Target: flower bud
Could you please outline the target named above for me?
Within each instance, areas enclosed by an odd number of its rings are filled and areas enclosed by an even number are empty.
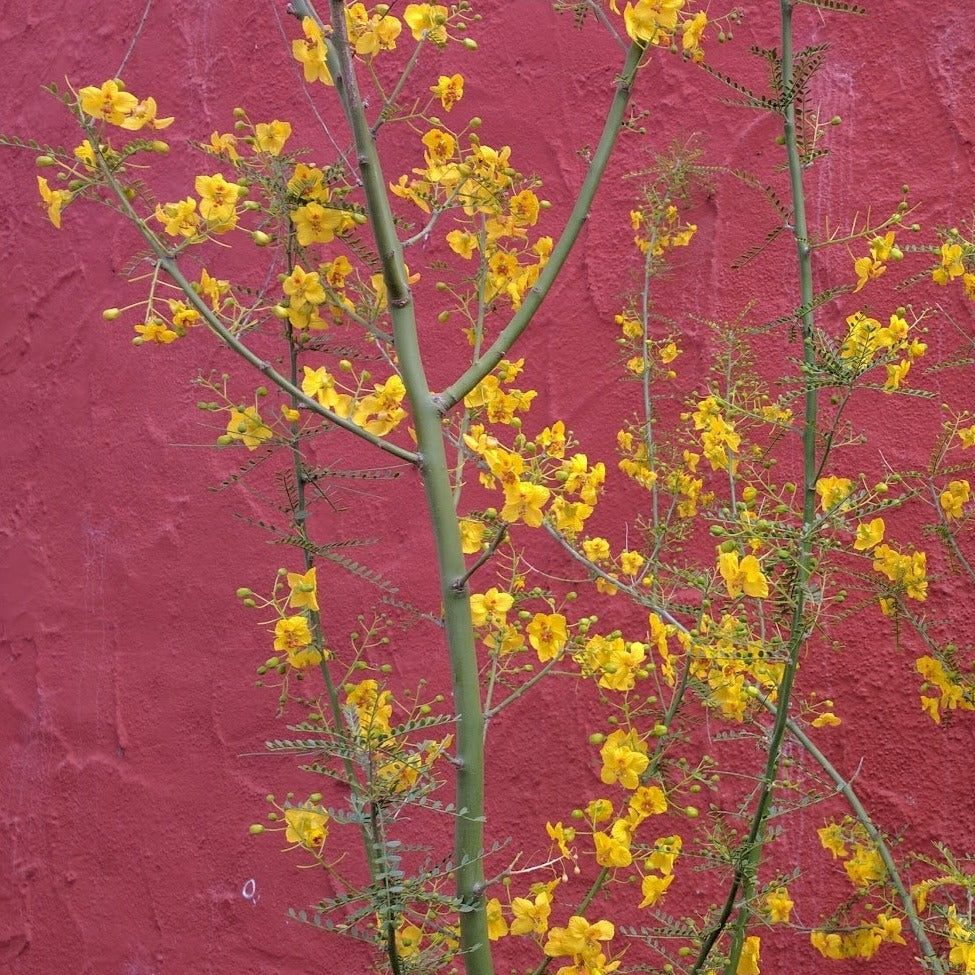
[[[107,321],[114,321],[120,316],[121,310],[116,307],[105,309],[102,313],[103,319]]]

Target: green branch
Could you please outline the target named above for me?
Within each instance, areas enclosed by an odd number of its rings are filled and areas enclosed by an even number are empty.
[[[493,975],[484,896],[484,757],[483,720],[475,642],[468,590],[463,580],[467,571],[453,499],[440,414],[429,390],[417,336],[415,310],[374,137],[368,125],[355,74],[346,29],[344,0],[331,0],[333,47],[338,67],[333,79],[354,137],[358,166],[387,293],[395,347],[415,426],[422,479],[436,550],[456,718],[456,806],[454,847],[456,892],[459,903],[460,951],[467,975]]]
[[[636,73],[646,45],[640,41],[631,45],[616,86],[616,91],[608,113],[599,142],[590,162],[582,187],[564,229],[536,283],[525,295],[521,306],[491,346],[452,384],[435,397],[440,414],[445,414],[479,384],[501,361],[527,327],[560,273],[589,215],[590,209],[622,126]]]
[[[418,464],[418,455],[371,433],[358,425],[326,408],[305,394],[301,389],[243,343],[224,325],[183,274],[172,254],[135,211],[102,154],[97,137],[86,127],[86,133],[92,146],[102,174],[119,201],[124,215],[134,224],[155,255],[157,264],[182,291],[190,304],[200,315],[206,327],[227,347],[247,362],[304,408],[386,452],[411,464]]]

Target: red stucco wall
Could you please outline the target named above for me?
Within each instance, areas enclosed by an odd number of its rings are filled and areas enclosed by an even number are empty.
[[[238,585],[261,585],[249,567],[272,574],[282,556],[235,513],[258,518],[262,505],[247,492],[210,493],[241,456],[205,448],[215,437],[194,407],[193,374],[228,364],[203,339],[165,349],[130,347],[127,329],[101,320],[102,308],[126,303],[122,272],[135,248],[134,236],[106,211],[77,206],[54,233],[37,202],[32,154],[4,149],[0,229],[3,449],[0,521],[0,970],[12,975],[315,972],[345,971],[344,947],[284,918],[284,909],[315,897],[311,876],[279,853],[276,840],[247,837],[268,790],[309,789],[288,764],[256,755],[264,738],[276,733],[273,696],[252,686],[267,639],[232,596]],[[48,82],[97,83],[117,73],[180,120],[180,140],[227,129],[236,104],[258,119],[309,117],[282,31],[296,32],[277,4],[185,2],[41,5],[9,0],[0,19],[5,80],[0,87],[0,131],[74,144],[69,118],[39,86]],[[869,19],[822,18],[810,9],[797,18],[806,44],[830,39],[834,47],[815,87],[823,117],[844,117],[812,179],[810,216],[848,221],[855,208],[896,206],[901,182],[910,182],[925,227],[964,219],[975,192],[975,128],[969,100],[975,85],[975,6],[869,0]],[[705,74],[664,56],[641,75],[637,104],[648,110],[646,138],[628,133],[565,278],[521,347],[544,416],[564,416],[592,455],[610,460],[623,388],[616,380],[613,318],[627,280],[619,254],[629,243],[627,172],[676,137],[699,131],[709,161],[768,174],[782,160],[768,118],[717,104],[728,92]],[[972,722],[967,715],[939,730],[920,713],[910,651],[899,648],[890,626],[875,622],[851,629],[848,646],[810,662],[810,684],[835,699],[847,723],[831,755],[857,781],[881,823],[919,848],[937,836],[971,850]],[[478,53],[459,67],[469,76],[464,110],[484,116],[484,141],[512,145],[517,166],[544,178],[552,231],[584,172],[577,152],[597,139],[595,120],[609,99],[619,58],[616,47],[593,27],[579,35],[545,3],[484,1]],[[719,176],[717,192],[694,212],[702,231],[666,292],[685,339],[684,375],[704,370],[709,350],[704,318],[732,319],[755,297],[773,318],[796,301],[792,257],[786,246],[759,268],[733,275],[728,263],[772,223],[759,201]],[[492,835],[539,828],[568,812],[599,778],[591,760],[567,766],[556,742],[594,729],[586,701],[556,682],[511,717],[492,754]],[[854,425],[886,438],[886,456],[897,464],[926,462],[914,449],[937,425],[936,405],[864,398]],[[777,3],[749,0],[733,45],[709,47],[709,62],[761,82],[761,67],[746,55],[750,43],[774,44]],[[422,548],[379,547],[375,551],[410,599],[435,609],[435,588]],[[816,903],[819,810],[796,816],[781,843],[783,862],[811,870],[805,893]],[[435,632],[398,636],[396,667],[407,682],[443,667]],[[766,971],[811,974],[828,966],[797,935],[769,949]],[[957,576],[937,579],[932,606],[950,609],[960,639],[968,639],[972,609]],[[393,543],[407,532],[395,515],[387,528],[377,490],[336,493],[336,506],[364,512]],[[956,372],[936,380],[938,396],[971,408],[969,379]],[[556,551],[542,547],[544,568],[572,576]],[[909,960],[893,951],[874,970],[908,971]],[[335,511],[335,536],[355,531],[353,513]],[[417,496],[415,483],[395,487],[396,510]],[[352,587],[332,602],[336,620],[358,596]],[[328,125],[339,125],[327,95],[314,93]],[[600,513],[616,530],[631,512]],[[321,141],[321,129],[306,121],[297,132]],[[968,311],[954,308],[962,331],[972,334]],[[934,352],[956,340],[933,334]],[[430,349],[437,339],[429,322],[422,338]],[[355,450],[340,443],[335,456],[350,460]],[[353,952],[349,970],[366,970]]]

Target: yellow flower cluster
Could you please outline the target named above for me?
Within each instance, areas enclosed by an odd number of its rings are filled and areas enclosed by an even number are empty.
[[[137,131],[146,128],[159,130],[168,127],[174,121],[174,117],[158,118],[156,101],[150,97],[141,101],[125,89],[120,79],[105,81],[101,86],[86,86],[79,91],[79,104],[82,111],[93,119],[104,121],[109,124],[126,130]]]
[[[883,388],[887,393],[898,389],[909,371],[913,362],[924,354],[927,348],[926,344],[910,335],[911,327],[904,316],[902,308],[891,315],[887,326],[882,326],[878,320],[857,312],[847,318],[848,332],[840,348],[840,357],[848,362],[855,370],[857,375],[861,375],[874,364],[874,358],[879,355],[885,360],[887,375]]]
[[[709,396],[697,403],[697,409],[692,415],[695,430],[701,431],[701,441],[704,457],[710,462],[712,470],[728,470],[741,445],[741,438],[735,429],[734,423],[726,418],[722,404],[714,396]]]
[[[860,825],[847,820],[842,824],[831,822],[817,830],[822,847],[831,852],[834,858],[843,860],[845,869],[849,878],[855,887],[865,889],[884,880],[887,872],[882,859],[876,848],[866,837]]]
[[[465,260],[471,260],[476,253],[487,268],[484,299],[489,303],[499,300],[507,301],[515,308],[519,307],[526,291],[534,285],[552,250],[552,238],[544,236],[529,244],[529,229],[537,224],[542,204],[531,188],[515,189],[520,177],[510,166],[510,147],[505,146],[498,150],[483,144],[472,133],[468,150],[462,150],[453,134],[442,128],[433,128],[421,137],[426,167],[413,169],[414,178],[404,175],[389,187],[393,194],[411,202],[425,213],[458,206],[468,218],[481,214],[484,221],[459,220],[460,225],[445,234],[450,249]],[[445,76],[434,90],[446,105],[455,103],[463,87]]]
[[[956,231],[952,231],[948,239],[943,242],[940,249],[940,263],[932,272],[932,280],[943,287],[960,277],[967,297],[975,301],[975,274],[972,269],[975,265],[975,244],[965,239]]]
[[[880,277],[886,270],[886,261],[897,261],[903,258],[903,253],[895,243],[895,231],[889,231],[884,237],[876,236],[870,242],[868,255],[856,259],[854,263],[854,269],[857,276],[857,283],[853,293],[860,291],[868,281]]]
[[[925,552],[900,553],[883,543],[873,551],[873,569],[887,578],[890,582],[895,593],[904,593],[910,598],[923,602],[927,596],[926,557]],[[889,607],[882,604],[885,610]]]
[[[841,933],[822,930],[814,930],[810,932],[810,941],[823,957],[831,959],[872,958],[883,943],[907,944],[901,935],[902,923],[900,919],[880,912],[872,925],[859,927],[851,931]]]
[[[958,671],[932,656],[926,655],[916,660],[916,670],[925,682],[924,691],[935,691],[936,694],[922,693],[920,700],[922,707],[935,723],[941,724],[941,712],[959,709],[966,710],[975,710],[975,692],[971,686],[964,684]]]
[[[397,427],[406,416],[406,411],[401,405],[405,397],[405,386],[399,375],[394,374],[381,384],[374,384],[371,392],[363,394],[364,384],[369,377],[368,373],[361,373],[356,388],[346,387],[339,384],[335,376],[323,366],[313,369],[304,365],[304,377],[301,384],[302,391],[308,396],[314,398],[323,406],[377,436],[385,436]]]
[[[193,242],[201,241],[211,234],[223,234],[237,227],[239,213],[237,205],[243,191],[238,183],[230,182],[220,173],[209,176],[200,175],[195,178],[195,187],[199,200],[189,197],[177,202],[156,205],[155,218],[162,226],[166,234],[174,238],[182,237]]]

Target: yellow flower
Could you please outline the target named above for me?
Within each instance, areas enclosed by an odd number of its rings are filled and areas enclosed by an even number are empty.
[[[526,629],[530,645],[537,651],[539,660],[543,662],[554,659],[560,654],[568,639],[566,618],[561,614],[548,614],[536,613]]]
[[[156,130],[164,129],[173,123],[175,117],[157,118],[157,104],[153,98],[149,97],[136,105],[129,115],[119,124],[122,129],[138,131],[145,127]]]
[[[275,626],[275,632],[274,649],[280,651],[302,648],[311,644],[313,639],[307,618],[302,615],[287,617],[278,620]]]
[[[623,788],[634,790],[639,786],[639,776],[649,767],[649,759],[646,753],[646,745],[636,737],[634,733],[619,729],[607,737],[600,752],[603,763],[600,776],[603,783],[612,784],[618,781]]]
[[[949,483],[946,490],[942,492],[939,499],[940,505],[947,519],[956,519],[962,517],[962,506],[970,500],[970,483],[965,479],[961,480],[954,480]]]
[[[822,847],[833,854],[834,859],[848,856],[845,840],[841,829],[839,825],[835,823],[829,823],[828,825],[817,830]]]
[[[275,157],[280,155],[285,143],[292,133],[290,122],[275,120],[270,123],[259,123],[255,128],[255,141],[258,149]]]
[[[884,575],[897,586],[903,586],[908,597],[921,601],[925,601],[927,594],[926,565],[926,555],[923,551],[906,554],[899,553],[884,543],[874,550],[873,570]]]
[[[143,324],[135,324],[134,329],[139,336],[134,342],[139,345],[148,342],[159,344],[170,344],[178,338],[179,334],[159,320],[152,319]]]
[[[210,176],[201,175],[196,177],[195,188],[200,198],[199,210],[200,214],[214,232],[223,233],[233,228],[237,222],[236,205],[240,192],[240,186],[227,181],[221,173]]]
[[[725,582],[730,598],[737,598],[743,591],[746,595],[757,598],[767,598],[769,594],[768,582],[761,570],[761,564],[755,556],[748,555],[739,560],[739,555],[735,552],[721,552],[719,556],[718,565],[720,573]]]
[[[514,935],[523,935],[527,934],[544,935],[548,928],[548,919],[550,915],[552,898],[551,891],[543,888],[535,897],[533,901],[523,897],[516,897],[512,900],[511,905],[513,920],[510,926],[510,933]]]
[[[854,848],[853,855],[843,864],[849,877],[855,886],[864,888],[882,880],[886,874],[886,869],[879,854],[875,849],[857,844]]]
[[[884,383],[884,390],[887,392],[892,392],[900,388],[902,382],[911,368],[911,361],[908,359],[902,359],[896,363],[890,363],[886,365],[887,377]]]
[[[234,440],[239,440],[250,450],[257,449],[260,445],[273,437],[273,431],[262,421],[256,407],[250,406],[241,411],[236,409],[232,410],[226,433]]]
[[[596,564],[607,561],[610,556],[610,547],[608,542],[605,538],[599,537],[584,540],[582,548],[587,559]]]
[[[491,587],[487,592],[480,594],[474,594],[470,597],[470,601],[473,624],[477,626],[483,626],[487,623],[499,625],[503,624],[507,613],[512,607],[514,603],[514,599],[511,593],[500,591],[495,587]]]
[[[200,219],[196,211],[196,200],[188,196],[185,200],[156,206],[155,217],[163,226],[166,233],[171,236],[193,237],[199,232]]]
[[[661,814],[667,812],[667,801],[664,792],[657,786],[640,786],[631,796],[629,800],[629,810],[628,818],[633,825],[637,825],[652,815]]]
[[[794,903],[790,896],[786,887],[780,887],[770,891],[766,896],[765,902],[770,922],[775,923],[788,923]]]
[[[830,476],[818,479],[816,483],[816,491],[819,496],[822,510],[827,511],[840,506],[839,510],[843,510],[847,506],[842,503],[847,499],[852,491],[853,483],[850,479]]]
[[[552,505],[549,512],[554,522],[555,528],[559,531],[569,536],[573,536],[583,530],[585,521],[592,513],[593,509],[590,505],[579,502],[569,502],[563,497],[557,497]]]
[[[329,816],[324,810],[319,811],[312,803],[306,803],[300,807],[289,808],[284,811],[286,826],[286,840],[290,843],[296,843],[315,852],[319,852],[327,836]]]
[[[462,548],[463,554],[473,554],[480,551],[484,541],[485,527],[481,522],[471,519],[460,519],[459,525],[461,537]]]
[[[487,901],[485,908],[486,910],[488,933],[489,940],[496,941],[508,934],[508,924],[504,917],[501,904],[498,898],[492,898]]]
[[[137,106],[138,101],[134,95],[123,90],[117,80],[108,80],[100,87],[90,86],[80,89],[79,96],[81,110],[93,118],[106,120],[111,125],[121,126]]]
[[[455,74],[451,76],[440,76],[436,85],[430,87],[430,91],[439,98],[444,109],[449,112],[463,97],[464,80],[461,74]]]
[[[703,61],[703,53],[700,48],[703,33],[707,25],[707,16],[704,11],[700,11],[689,20],[684,22],[683,29],[682,47],[684,51],[689,53],[695,61]]]
[[[941,265],[932,272],[932,279],[940,285],[945,285],[951,280],[963,274],[965,270],[963,262],[963,248],[957,243],[944,242],[941,247]]]
[[[551,823],[546,823],[546,830],[551,839],[557,843],[562,856],[568,859],[572,859],[573,855],[568,846],[575,838],[575,830],[571,828],[564,828],[560,820],[554,827]]]
[[[748,936],[743,944],[736,971],[736,975],[759,975],[760,970],[758,965],[760,952],[760,937],[756,936]]]
[[[825,711],[812,721],[812,726],[817,728],[837,726],[841,725],[841,720],[832,711]]]
[[[870,521],[859,524],[856,530],[856,538],[853,545],[855,551],[867,551],[880,543],[883,539],[885,531],[885,523],[883,519],[878,517]]]
[[[362,426],[369,432],[377,436],[384,436],[393,430],[406,416],[406,411],[400,405],[405,396],[405,386],[399,375],[394,374],[381,385],[374,385],[374,391],[366,396],[357,404],[353,419],[357,424]]]
[[[319,612],[319,606],[317,600],[317,568],[313,566],[303,574],[289,572],[286,577],[287,583],[291,590],[288,606],[292,608],[303,609],[308,609],[314,612]]]
[[[506,503],[501,512],[501,518],[508,522],[515,522],[521,520],[529,527],[540,527],[543,520],[543,514],[542,509],[548,500],[550,495],[549,489],[541,485],[519,480],[510,491],[506,490]]]
[[[425,36],[439,47],[445,46],[447,42],[446,26],[448,18],[448,8],[444,5],[424,3],[420,4],[409,4],[404,10],[403,17],[410,29],[413,37],[416,41],[422,40]]]
[[[61,225],[61,212],[64,206],[72,200],[72,193],[67,190],[51,190],[46,180],[38,175],[37,179],[38,187],[42,200],[47,207],[47,211],[50,221],[55,228],[60,229]]]
[[[319,80],[330,87],[334,84],[326,61],[327,55],[327,49],[321,29],[311,17],[304,17],[302,21],[302,28],[305,35],[305,40],[297,39],[293,41],[292,48],[294,58],[303,65],[305,81],[309,84]]]
[[[678,12],[684,5],[685,0],[638,0],[635,7],[628,2],[623,12],[625,27],[631,40],[657,44],[665,41],[669,42],[669,34],[676,29]],[[612,6],[615,11],[617,3],[613,0]]]
[[[958,429],[958,436],[961,441],[964,448],[970,448],[975,447],[975,425],[964,428]]]
[[[402,958],[407,959],[418,955],[423,936],[422,930],[414,924],[402,922],[395,932],[395,943],[397,954]]]
[[[656,870],[665,875],[670,875],[673,871],[673,866],[682,848],[682,840],[679,835],[675,834],[668,837],[658,838],[655,842],[653,851],[645,862],[648,869]]]
[[[356,53],[364,57],[370,57],[382,50],[393,50],[396,46],[395,42],[402,29],[401,22],[389,13],[388,5],[377,6],[375,14],[369,16],[363,3],[357,2],[346,8],[346,20],[348,31]]]
[[[877,914],[876,924],[871,930],[873,934],[880,937],[881,941],[886,942],[904,945],[906,942],[901,935],[902,927],[902,923],[900,919],[895,917],[889,917],[884,913]]]
[[[380,690],[378,682],[370,678],[350,687],[347,685],[346,703],[355,707],[360,730],[366,738],[373,734],[384,738],[389,732],[392,713],[392,694],[387,690]]]
[[[653,907],[665,893],[674,880],[674,875],[660,876],[649,874],[643,877],[641,885],[642,899],[637,908]]]
[[[544,953],[550,957],[570,956],[585,962],[592,960],[601,953],[599,942],[611,941],[615,934],[615,928],[611,922],[603,920],[590,924],[583,916],[573,915],[569,919],[565,928],[552,928],[548,935],[548,939],[544,947]]]
[[[632,826],[625,820],[617,820],[613,825],[610,834],[600,831],[595,832],[593,836],[596,862],[601,866],[615,868],[621,868],[629,866],[632,862],[632,853],[630,849]]]

